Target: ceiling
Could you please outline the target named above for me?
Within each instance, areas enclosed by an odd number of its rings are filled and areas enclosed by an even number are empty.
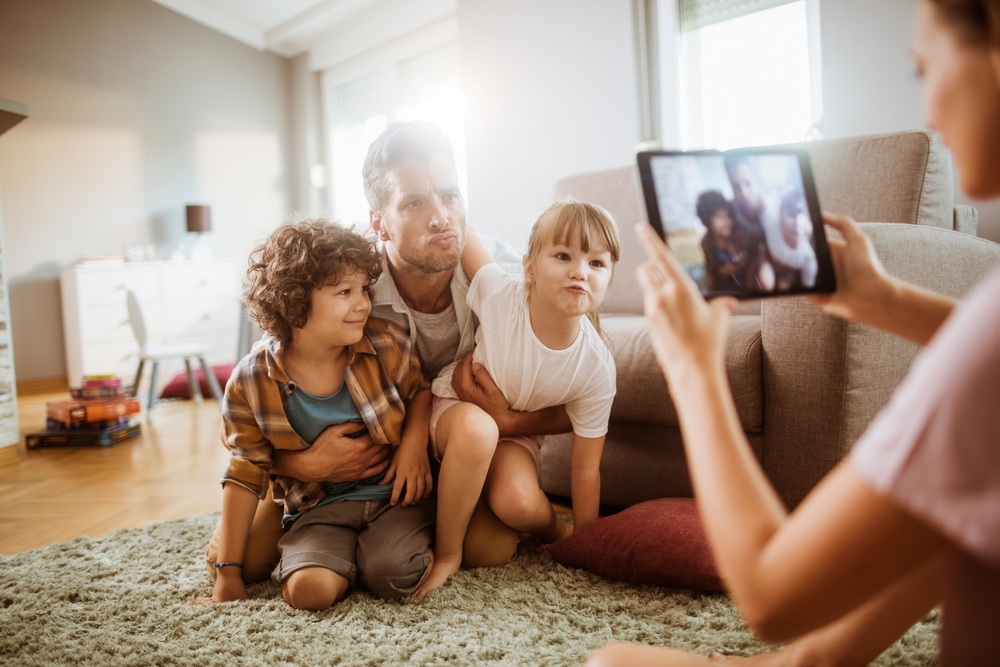
[[[269,50],[287,57],[295,56],[307,50],[324,35],[350,19],[357,16],[378,5],[384,4],[384,0],[153,0],[158,3],[209,27],[261,50]]]

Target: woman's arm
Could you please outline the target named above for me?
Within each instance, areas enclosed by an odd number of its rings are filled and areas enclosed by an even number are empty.
[[[600,463],[606,436],[594,438],[585,438],[574,434],[571,452],[571,490],[574,524],[574,531],[598,519],[600,500]]]
[[[840,233],[844,240],[828,239],[837,282],[836,293],[828,295],[814,295],[809,298],[830,314],[872,326],[905,338],[922,345],[926,344],[951,312],[955,304],[953,300],[893,278],[887,274],[879,261],[871,244],[858,225],[850,218],[824,214],[824,222]]]
[[[489,253],[479,236],[471,226],[466,225],[466,241],[461,258],[462,266],[470,280],[475,276],[479,269],[486,265],[495,262]]]
[[[737,302],[723,298],[707,303],[656,235],[644,228],[639,231],[652,261],[639,268],[638,276],[645,292],[645,305],[654,351],[665,374],[678,414],[692,480],[710,542],[726,583],[749,625],[767,640],[785,641],[831,622],[862,604],[926,559],[943,544],[938,535],[880,495],[876,494],[849,464],[838,468],[789,516],[754,457],[740,425],[726,379],[723,352],[729,316]]]

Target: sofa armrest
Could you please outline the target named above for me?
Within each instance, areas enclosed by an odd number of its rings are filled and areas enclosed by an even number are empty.
[[[978,224],[978,212],[975,207],[968,205],[955,205],[954,211],[953,230],[976,237]]]
[[[890,397],[919,350],[917,345],[870,327],[833,318],[802,298],[766,299],[762,305],[762,330],[765,438],[763,456],[764,467],[782,498],[791,507],[797,504],[824,475],[839,462]],[[1000,264],[1000,245],[950,230],[929,227],[881,223],[862,224],[886,270],[898,278],[954,298],[960,298],[991,269]]]

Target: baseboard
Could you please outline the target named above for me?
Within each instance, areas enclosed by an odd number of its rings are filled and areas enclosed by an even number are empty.
[[[36,394],[53,393],[61,391],[67,391],[69,387],[67,377],[63,376],[38,378],[22,380],[17,380],[16,385],[18,395],[29,395]]]

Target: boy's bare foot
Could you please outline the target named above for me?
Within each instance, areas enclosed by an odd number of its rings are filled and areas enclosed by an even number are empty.
[[[433,590],[446,584],[450,577],[460,568],[461,562],[461,553],[457,558],[448,556],[439,557],[432,563],[430,572],[426,578],[414,592],[413,595],[419,599],[423,599]]]

